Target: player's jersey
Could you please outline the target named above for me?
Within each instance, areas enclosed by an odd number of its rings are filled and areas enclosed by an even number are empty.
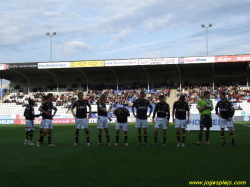
[[[175,102],[174,102],[173,106],[173,110],[175,110],[175,116],[177,119],[184,120],[186,119],[186,114],[187,110],[189,113],[189,107],[187,102],[183,102],[177,101]]]
[[[82,100],[77,100],[77,102],[76,100],[72,106],[72,109],[76,108],[76,118],[86,118],[87,116],[87,106],[90,107],[90,105],[88,101],[86,100],[84,100],[80,101]]]
[[[53,103],[48,101],[47,101],[41,105],[41,108],[45,111],[47,111],[51,114],[49,115],[48,115],[44,113],[42,113],[43,120],[44,119],[51,119],[52,121],[52,110],[56,110],[56,108],[57,107],[53,106]]]
[[[160,102],[156,104],[155,107],[153,115],[153,117],[154,119],[157,112],[157,117],[162,118],[166,118],[166,116],[169,121],[170,115],[170,109],[169,104],[165,102],[164,103],[160,103]]]
[[[42,109],[42,106],[48,101],[43,101],[40,106]],[[39,113],[42,115],[42,119],[44,119],[42,113]]]
[[[24,115],[26,120],[34,120],[35,117],[39,117],[39,115],[35,115],[34,112],[34,108],[32,106],[28,105],[27,105],[24,111]]]
[[[137,118],[140,119],[147,119],[147,111],[148,107],[152,108],[152,106],[150,102],[148,100],[144,99],[143,100],[139,99],[135,101],[133,105],[133,108],[134,106],[137,110]]]
[[[115,114],[117,118],[117,122],[120,123],[127,123],[127,117],[131,115],[130,114],[128,110],[125,108],[119,107],[115,109],[113,113]]]
[[[213,105],[212,100],[207,99],[203,99],[199,101],[198,104],[198,108],[210,107],[213,108]],[[206,110],[199,111],[200,115],[211,115],[211,109],[209,108],[204,109]]]
[[[221,118],[226,119],[230,118],[228,117],[232,118],[234,114],[235,111],[233,106],[232,102],[231,102],[227,100],[225,102],[221,101],[218,102],[215,108],[216,112],[216,114],[220,113],[221,114]]]
[[[101,110],[99,109],[102,108],[103,108],[107,110],[106,108],[106,104],[104,103],[100,100],[97,102],[98,112],[98,116],[103,116],[107,117],[107,115],[108,113]]]

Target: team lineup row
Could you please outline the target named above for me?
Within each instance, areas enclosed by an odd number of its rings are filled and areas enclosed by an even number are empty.
[[[136,127],[138,131],[138,139],[139,141],[138,146],[142,146],[142,132],[143,130],[144,145],[148,146],[147,140],[148,138],[147,130],[148,126],[147,118],[150,117],[153,111],[153,123],[155,124],[154,139],[154,146],[157,146],[158,141],[158,129],[163,128],[163,145],[166,146],[167,133],[166,130],[169,124],[170,114],[170,108],[163,95],[159,96],[160,102],[155,105],[154,112],[152,106],[149,101],[145,99],[145,93],[141,92],[139,98],[134,103],[132,107],[132,112],[136,120]],[[29,100],[29,105],[26,106],[24,113],[26,120],[26,135],[24,144],[29,145],[37,145],[39,148],[42,143],[43,145],[45,135],[48,135],[48,146],[56,146],[51,143],[53,124],[53,118],[57,111],[57,109],[52,102],[54,97],[51,93],[43,97],[43,101],[38,110],[42,113],[38,115],[34,115],[34,106],[35,102],[33,100]],[[91,114],[91,106],[87,100],[83,99],[83,93],[79,91],[78,100],[75,101],[71,108],[72,113],[75,118],[75,142],[73,146],[78,146],[79,134],[80,127],[85,130],[87,145],[90,146],[88,124],[87,118],[90,118]],[[187,102],[185,102],[185,96],[181,95],[178,101],[173,104],[172,117],[175,124],[177,141],[177,146],[185,147],[186,129],[190,116],[189,107]],[[234,114],[234,108],[231,102],[227,100],[224,93],[220,93],[221,102],[220,100],[215,107],[216,113],[219,117],[221,132],[222,145],[226,147],[224,128],[228,128],[230,135],[232,147],[236,147],[234,140],[233,127],[234,127],[232,119]],[[202,100],[198,101],[198,108],[200,115],[200,130],[197,145],[201,144],[204,128],[206,128],[206,139],[205,144],[210,145],[209,138],[209,131],[212,126],[212,120],[211,111],[214,109],[212,101],[210,99],[210,92],[206,91]],[[99,143],[96,145],[100,146],[102,143],[102,132],[104,128],[106,134],[107,144],[111,147],[108,120],[111,121],[112,119],[108,117],[108,111],[105,104],[107,97],[104,93],[97,102],[98,114],[98,118],[97,127],[99,131],[98,136]],[[127,119],[130,114],[127,108],[119,107],[114,110],[114,114],[117,118],[116,127],[116,141],[115,146],[118,146],[120,130],[123,129],[125,141],[125,146],[128,146],[127,140],[128,136],[127,130],[128,128]],[[42,115],[42,122],[40,126],[40,137],[36,144],[32,143],[34,127],[34,118],[39,116]],[[87,106],[89,109],[89,114],[87,117]],[[149,115],[147,115],[149,106],[150,110]],[[180,134],[182,130],[182,141]]]

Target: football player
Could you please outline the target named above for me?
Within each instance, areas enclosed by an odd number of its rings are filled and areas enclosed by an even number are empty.
[[[105,94],[101,95],[100,99],[97,103],[98,111],[98,117],[97,128],[99,129],[98,140],[99,138],[99,143],[96,145],[99,146],[102,144],[102,130],[104,129],[106,134],[106,138],[107,140],[108,146],[111,146],[110,140],[108,120],[110,121],[113,120],[109,117],[108,116],[108,110],[107,110],[105,102],[107,101],[107,97]]]
[[[175,123],[176,133],[177,138],[178,142],[177,147],[180,147],[182,144],[182,147],[185,147],[186,132],[187,124],[189,124],[190,114],[190,112],[189,107],[187,102],[185,102],[185,96],[183,95],[181,95],[178,101],[174,102],[173,107],[172,114],[173,122]],[[180,136],[180,127],[182,130],[182,143],[181,145]],[[188,120],[187,118],[188,115]]]
[[[79,129],[81,128],[85,130],[86,137],[87,141],[87,146],[90,146],[89,139],[88,121],[91,115],[91,107],[88,101],[84,99],[83,98],[84,95],[83,92],[79,92],[78,95],[78,100],[75,101],[71,108],[72,113],[75,118],[75,130],[76,128],[75,135],[75,141],[76,141],[74,145],[72,146],[78,146],[79,134]],[[87,120],[87,118],[87,107],[89,107],[89,115]],[[74,112],[74,108],[76,108],[76,113]]]
[[[35,103],[34,100],[29,100],[28,103],[29,103],[26,107],[24,111],[24,115],[26,120],[26,126],[25,130],[26,132],[24,145],[37,145],[34,143],[32,143],[34,127],[34,119],[35,117],[39,117],[41,115],[35,115],[34,112],[34,107]]]
[[[115,114],[117,118],[116,127],[116,141],[115,146],[118,146],[119,139],[120,129],[123,129],[124,133],[125,142],[125,146],[128,146],[127,140],[128,136],[127,132],[128,128],[127,117],[131,115],[130,114],[129,112],[126,108],[120,107],[119,107],[115,109],[113,113],[114,113],[114,116]]]
[[[203,133],[203,129],[206,128],[206,145],[211,145],[211,143],[209,141],[209,131],[211,126],[212,128],[212,117],[211,112],[213,109],[213,104],[211,99],[210,101],[210,92],[205,90],[203,99],[198,102],[198,106],[197,107],[199,111],[200,115],[200,125],[199,142],[198,140],[197,145],[201,145],[201,141]]]
[[[138,146],[140,146],[142,145],[141,138],[142,137],[141,130],[143,127],[144,133],[144,143],[147,147],[148,146],[147,139],[147,131],[148,125],[147,118],[151,115],[153,108],[151,104],[148,100],[145,99],[145,93],[143,92],[141,92],[139,98],[134,103],[132,107],[132,112],[134,116],[136,119],[136,124],[135,126],[138,130],[138,137],[139,141]],[[150,113],[148,116],[147,113],[148,107],[150,107]],[[135,107],[137,110],[136,115],[134,109]]]
[[[40,131],[40,138],[42,134],[43,134],[44,130],[44,122],[45,122],[43,118],[43,115],[42,118],[41,123],[39,127]],[[42,99],[42,104],[40,105],[42,105],[47,102],[47,96],[43,96]],[[43,138],[42,138],[40,143],[43,144],[44,140],[43,137],[44,138],[42,135]]]
[[[166,130],[168,128],[170,116],[170,108],[168,103],[166,103],[165,98],[166,97],[162,95],[159,97],[160,101],[160,102],[155,105],[155,110],[154,108],[153,116],[152,120],[155,124],[154,128],[155,126],[154,136],[155,142],[153,146],[155,146],[157,145],[158,131],[158,130],[161,126],[163,129],[163,146],[167,146],[166,143],[166,139],[167,135]],[[155,116],[157,112],[157,116],[156,123],[155,122]]]
[[[226,95],[223,91],[221,94],[220,92],[220,97],[221,101],[218,102],[215,108],[216,112],[216,113],[219,117],[219,122],[221,130],[221,137],[223,144],[224,147],[226,147],[225,137],[225,133],[224,131],[225,127],[227,127],[229,131],[231,140],[231,145],[232,147],[236,147],[235,143],[234,142],[234,136],[233,132],[234,126],[232,118],[233,118],[235,110],[234,109],[232,102],[228,101],[226,97],[224,96]]]
[[[57,111],[57,109],[54,105],[53,107],[53,101],[54,97],[52,93],[49,93],[47,96],[47,102],[46,102],[42,105],[39,107],[39,111],[43,113],[42,114],[44,121],[44,131],[40,137],[39,142],[38,140],[37,145],[39,148],[41,143],[43,139],[43,138],[47,133],[48,135],[48,146],[55,146],[55,145],[51,143],[52,136],[53,122],[53,118],[55,115]],[[54,112],[52,115],[52,110],[54,110]]]

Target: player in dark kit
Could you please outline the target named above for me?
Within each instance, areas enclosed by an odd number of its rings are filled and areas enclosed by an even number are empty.
[[[99,146],[102,144],[102,130],[105,129],[108,146],[111,146],[110,141],[110,139],[108,121],[109,119],[111,122],[111,118],[108,117],[108,110],[107,110],[105,102],[107,101],[107,97],[105,94],[101,95],[100,99],[97,103],[98,111],[98,123],[97,128],[99,129],[98,140],[99,138],[99,143],[96,145]]]
[[[234,142],[234,133],[233,135],[234,124],[232,119],[234,115],[235,110],[234,109],[232,102],[228,101],[225,96],[226,95],[223,91],[221,94],[220,92],[220,97],[221,101],[218,102],[215,108],[216,112],[216,113],[219,117],[219,122],[221,130],[221,137],[223,144],[224,148],[226,145],[225,138],[225,134],[224,130],[226,126],[227,127],[229,131],[231,140],[231,145],[232,147],[236,147],[235,143]]]
[[[127,140],[128,136],[127,132],[128,128],[127,117],[131,115],[130,114],[129,112],[126,108],[120,107],[119,107],[115,109],[113,113],[114,113],[114,116],[115,114],[117,118],[116,127],[116,141],[115,146],[119,146],[118,145],[120,130],[122,128],[124,132],[125,144],[125,146],[128,146]]]
[[[26,132],[24,145],[37,145],[33,143],[32,143],[34,127],[34,119],[35,117],[39,117],[41,115],[35,115],[34,112],[34,107],[35,103],[34,100],[28,100],[29,104],[27,105],[25,109],[24,114],[26,121],[26,126],[25,130]]]
[[[57,109],[54,105],[53,107],[53,101],[54,97],[52,93],[49,93],[47,96],[47,102],[40,106],[39,111],[42,112],[42,116],[44,120],[44,131],[40,137],[39,142],[38,140],[37,145],[39,148],[42,141],[43,143],[43,138],[47,133],[48,135],[48,146],[55,146],[55,145],[51,143],[52,136],[53,122],[53,118],[55,115],[57,111]],[[54,110],[54,112],[52,115],[52,110]]]
[[[88,101],[82,98],[84,97],[83,92],[79,92],[78,95],[78,100],[75,101],[71,108],[72,113],[75,118],[75,125],[76,123],[75,130],[76,128],[75,135],[75,139],[76,141],[74,145],[72,146],[78,146],[79,134],[79,129],[81,128],[85,130],[86,137],[87,141],[87,146],[90,146],[89,139],[88,121],[87,120],[87,105],[89,108],[89,114],[88,119],[90,118],[91,114],[91,107]],[[74,108],[76,108],[76,113],[74,112]]]
[[[45,121],[42,117],[41,123],[39,127],[40,131],[40,136],[43,134],[44,130],[44,125]],[[42,105],[47,102],[47,96],[43,96],[42,99],[42,104],[40,105]],[[41,144],[43,144],[43,138],[41,143],[40,141]]]
[[[180,127],[182,130],[182,147],[185,147],[186,132],[187,124],[189,124],[190,114],[190,112],[189,107],[187,102],[185,102],[185,96],[183,95],[181,95],[178,101],[176,101],[173,105],[173,109],[172,114],[173,122],[175,123],[176,133],[177,138],[178,142],[177,147],[179,147],[181,146],[180,135]],[[188,119],[186,119],[187,113],[188,115]]]
[[[154,124],[155,120],[155,116],[157,113],[157,118],[156,123],[154,127],[155,127],[154,137],[155,141],[154,146],[158,145],[157,144],[158,130],[160,127],[160,125],[163,129],[163,146],[167,146],[166,143],[166,139],[167,135],[166,130],[168,128],[170,116],[170,108],[168,103],[166,103],[165,98],[166,97],[162,95],[159,97],[160,101],[160,102],[155,105],[155,108],[153,114],[153,118],[152,120]]]
[[[147,147],[148,146],[147,139],[147,131],[148,125],[147,118],[151,115],[153,108],[149,101],[145,99],[145,93],[143,92],[141,92],[139,98],[134,103],[132,107],[132,111],[134,116],[136,119],[136,124],[135,126],[138,130],[138,137],[139,141],[138,146],[140,146],[142,145],[141,138],[142,137],[141,132],[141,128],[143,128],[144,132],[144,143]],[[148,116],[147,113],[148,107],[150,107],[150,113]],[[135,115],[134,108],[138,109]]]

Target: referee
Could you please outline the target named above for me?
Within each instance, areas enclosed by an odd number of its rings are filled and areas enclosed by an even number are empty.
[[[211,145],[209,141],[209,131],[211,126],[212,128],[212,117],[211,112],[213,109],[213,104],[211,100],[210,99],[210,92],[205,90],[203,99],[198,102],[198,107],[197,107],[199,111],[200,115],[200,125],[199,142],[198,140],[197,145],[201,145],[201,141],[203,134],[203,130],[205,126],[206,129],[206,145]]]

